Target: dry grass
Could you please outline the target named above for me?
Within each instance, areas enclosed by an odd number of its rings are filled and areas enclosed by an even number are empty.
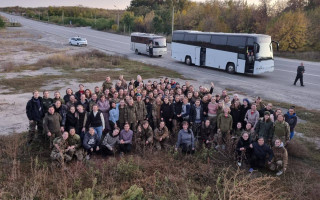
[[[12,135],[0,137],[0,162],[2,166],[0,170],[0,185],[3,199],[122,199],[236,199],[264,199],[289,198],[289,195],[285,189],[276,184],[284,180],[270,176],[251,177],[247,172],[238,170],[229,166],[231,162],[222,158],[214,151],[208,162],[202,162],[202,152],[198,152],[193,156],[185,156],[162,152],[154,155],[148,152],[144,157],[134,155],[121,158],[108,158],[94,157],[88,162],[81,163],[75,161],[67,165],[67,171],[53,166],[48,158],[50,153],[47,149],[37,145],[26,147],[21,133]],[[20,162],[18,166],[14,168],[15,162]],[[302,194],[306,196],[311,194]]]
[[[11,93],[24,92],[29,92],[34,89],[38,89],[44,86],[51,81],[59,79],[77,79],[82,82],[96,82],[100,80],[102,82],[107,75],[114,79],[118,78],[120,74],[123,74],[127,80],[134,78],[139,74],[145,79],[152,78],[157,78],[163,76],[168,76],[178,78],[183,78],[182,75],[172,70],[156,66],[152,66],[129,60],[125,58],[117,56],[110,56],[96,50],[94,50],[89,52],[79,53],[72,55],[60,54],[56,54],[48,58],[39,60],[36,64],[27,66],[19,66],[18,69],[14,68],[13,71],[30,70],[37,70],[46,67],[50,67],[61,70],[65,74],[54,76],[40,76],[6,79],[0,80],[1,85],[11,90]],[[99,69],[108,69],[111,71],[99,71]],[[88,71],[77,71],[84,69]]]
[[[320,61],[320,52],[313,51],[309,52],[279,52],[275,51],[274,54],[276,56],[286,58],[302,60],[313,61]]]
[[[50,53],[53,52],[53,49],[50,48],[46,46],[40,45],[31,45],[29,46],[28,46],[24,48],[22,48],[23,51],[36,52],[46,53]]]

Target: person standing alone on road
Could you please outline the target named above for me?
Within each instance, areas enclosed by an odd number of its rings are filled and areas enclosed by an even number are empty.
[[[301,63],[300,67],[299,65],[297,69],[297,73],[294,83],[295,86],[296,84],[296,83],[300,78],[300,82],[301,86],[304,86],[303,81],[303,75],[305,71],[303,63]]]

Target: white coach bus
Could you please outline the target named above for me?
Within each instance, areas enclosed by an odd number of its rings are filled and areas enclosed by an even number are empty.
[[[173,33],[171,49],[172,47],[172,58],[185,63],[189,65],[204,66],[225,70],[230,73],[237,73],[260,74],[266,72],[274,72],[274,65],[272,43],[276,43],[278,49],[280,43],[271,40],[271,36],[259,34],[247,34],[225,33],[202,32],[196,31],[190,31],[178,30]]]
[[[153,34],[143,33],[136,32],[131,34],[131,50],[135,52],[137,54],[146,54],[150,56],[150,57],[155,56],[161,57],[161,56],[166,54],[167,52],[167,48],[166,37]]]

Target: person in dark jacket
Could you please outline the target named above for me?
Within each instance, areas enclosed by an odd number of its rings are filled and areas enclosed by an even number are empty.
[[[77,108],[77,121],[76,132],[81,138],[82,141],[83,139],[85,134],[85,130],[87,118],[87,112],[85,111],[84,110],[82,105],[78,105]]]
[[[76,110],[74,106],[71,106],[69,110],[66,115],[66,118],[65,129],[68,133],[69,132],[71,127],[77,127],[77,122],[78,122]]]
[[[71,94],[72,96],[73,94],[73,92],[71,88],[69,88],[66,90],[66,94],[63,98],[66,105],[68,102],[69,102]]]
[[[264,143],[264,138],[262,137],[260,137],[257,142],[250,144],[250,148],[252,149],[252,154],[250,163],[250,167],[249,172],[252,173],[255,169],[260,168],[265,168],[267,159],[267,155],[269,156],[268,159],[268,165],[270,165],[274,155],[273,156],[273,152],[269,146]]]
[[[183,102],[181,110],[181,116],[183,121],[188,121],[189,123],[190,113],[190,109],[191,107],[187,97],[184,97],[183,100]]]
[[[53,99],[49,97],[49,91],[45,90],[43,92],[42,104],[43,102],[43,112],[45,115],[48,111],[49,105],[50,107],[53,103]]]
[[[83,84],[79,84],[79,92],[78,90],[75,94],[75,98],[76,96],[77,101],[80,101],[81,95],[84,94],[85,94],[84,85]]]
[[[100,139],[95,130],[93,127],[90,127],[89,130],[88,134],[87,132],[86,134],[83,141],[83,146],[87,153],[86,159],[89,160],[93,152],[98,152],[100,150],[99,147]]]
[[[197,140],[198,139],[199,141],[200,137],[200,132],[202,123],[204,120],[204,116],[203,107],[202,107],[200,99],[197,99],[195,102],[195,104],[191,106],[190,113],[190,124],[192,127],[193,132]]]
[[[214,129],[209,119],[208,119],[202,124],[201,129],[201,136],[200,140],[205,147],[210,148],[212,146],[214,135]]]
[[[43,121],[44,113],[43,108],[42,99],[39,95],[39,92],[35,90],[33,93],[33,97],[28,102],[26,106],[26,113],[29,120],[29,128],[28,143],[30,144],[33,140],[35,136],[36,128],[37,126],[38,134],[38,138],[41,133],[42,136],[43,128]]]
[[[153,122],[152,109],[152,105],[150,101],[149,97],[146,97],[144,101],[146,108],[147,113],[146,118],[146,119],[149,123],[153,130],[155,127]]]
[[[251,150],[250,145],[252,142],[252,140],[250,138],[248,133],[246,132],[245,131],[239,139],[236,148],[238,159],[237,165],[240,167],[241,167],[243,159],[244,160],[250,161],[251,154]]]
[[[264,117],[264,114],[267,110],[270,114],[270,118],[272,114],[273,115],[274,115],[274,111],[272,109],[272,105],[273,107],[272,103],[268,103],[266,107],[265,107],[260,110],[259,111],[260,117]],[[274,118],[274,116],[271,117]]]
[[[55,112],[60,114],[62,118],[61,123],[61,132],[64,132],[66,120],[66,116],[68,111],[67,108],[67,106],[62,104],[63,103],[59,100],[57,100],[54,105],[55,109]]]
[[[300,78],[300,85],[303,86],[304,86],[303,81],[303,75],[305,71],[304,65],[301,61],[300,67],[299,65],[297,69],[297,73],[294,83],[295,86],[296,84],[296,83]]]
[[[180,130],[178,134],[178,138],[175,149],[177,152],[179,147],[180,148],[182,149],[182,153],[187,154],[189,153],[192,154],[195,152],[195,138],[191,129],[189,129],[189,125],[187,121],[183,121],[182,124],[183,129]]]
[[[274,134],[274,130],[273,123],[270,118],[270,112],[266,111],[265,110],[264,117],[265,118],[261,118],[258,122],[255,128],[255,131],[258,136],[259,137],[263,137],[266,144],[268,144],[270,147],[272,144],[272,142]]]
[[[165,121],[165,123],[167,127],[170,130],[168,131],[172,131],[172,120],[174,116],[174,112],[172,104],[170,105],[167,97],[164,98],[164,103],[161,105],[160,110],[161,121]]]
[[[295,127],[297,124],[297,117],[295,111],[295,107],[291,107],[288,111],[287,114],[284,115],[285,119],[285,121],[289,124],[290,128],[290,141],[294,136],[294,131]]]
[[[240,107],[240,111],[241,109],[240,114],[241,112],[240,116],[240,120],[242,123],[243,127],[245,127],[247,123],[245,120],[245,116],[248,110],[250,109],[251,105],[248,99],[244,98],[246,99],[243,99],[243,103]]]
[[[88,112],[89,112],[89,103],[86,98],[85,94],[81,94],[80,98],[81,99],[77,101],[76,105],[82,105],[85,111]]]
[[[233,129],[235,130],[237,126],[238,121],[239,122],[243,122],[241,120],[241,109],[240,100],[239,102],[238,100],[233,103],[235,104],[231,104],[230,110],[231,108],[230,115],[232,116],[233,122]]]
[[[174,133],[175,135],[178,130],[183,119],[182,118],[182,113],[181,115],[182,109],[182,102],[180,100],[180,96],[178,95],[176,95],[175,98],[173,105],[172,103],[174,111],[173,126]]]

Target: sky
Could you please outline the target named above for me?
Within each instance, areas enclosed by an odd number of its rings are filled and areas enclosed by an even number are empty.
[[[28,7],[38,7],[59,6],[74,6],[81,5],[87,7],[101,8],[108,9],[125,9],[126,7],[130,5],[130,0],[0,0],[0,7],[9,7],[13,6]],[[248,0],[248,3],[252,3],[256,1],[257,0]],[[192,0],[195,1],[199,2],[203,2],[206,0]]]

